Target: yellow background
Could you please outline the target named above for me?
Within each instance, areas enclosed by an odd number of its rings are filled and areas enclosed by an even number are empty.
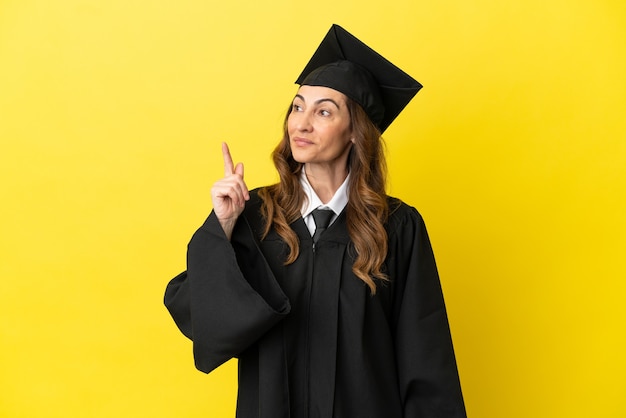
[[[190,343],[178,332],[161,302],[167,281],[184,268],[186,244],[210,209],[209,187],[222,173],[220,141],[229,141],[235,159],[246,163],[246,178],[250,188],[275,181],[269,154],[279,137],[283,115],[296,88],[292,83],[332,23],[339,23],[426,85],[387,133],[391,192],[418,208],[426,219],[441,273],[468,412],[474,418],[626,417],[626,253],[626,3],[622,0],[494,0],[298,2],[274,1],[0,0],[0,417],[233,417],[237,367],[233,361],[208,376],[194,370]]]

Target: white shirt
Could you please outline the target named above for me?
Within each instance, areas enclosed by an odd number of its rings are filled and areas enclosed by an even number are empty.
[[[331,224],[336,220],[338,216],[344,209],[348,202],[348,182],[350,175],[349,173],[344,181],[335,193],[331,200],[326,204],[324,204],[314,191],[307,178],[303,167],[300,180],[301,185],[307,198],[301,210],[302,216],[312,237],[316,228],[314,220],[311,214],[313,210],[320,208],[333,210],[334,214],[330,223]]]

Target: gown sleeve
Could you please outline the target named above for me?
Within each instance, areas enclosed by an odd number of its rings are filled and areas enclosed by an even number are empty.
[[[290,309],[289,301],[279,286],[265,259],[259,249],[253,233],[245,216],[239,218],[230,241],[226,237],[213,211],[200,229],[194,234],[188,246],[187,270],[171,280],[166,289],[164,302],[175,322],[184,335],[192,340],[195,365],[201,371],[208,373],[231,358],[238,356],[287,315]]]
[[[390,249],[394,256],[393,262],[396,276],[395,307],[395,345],[400,388],[404,411],[404,417],[443,418],[465,418],[466,415],[445,305],[439,278],[431,245],[423,220],[415,209],[405,206],[408,210],[405,219],[390,239]]]

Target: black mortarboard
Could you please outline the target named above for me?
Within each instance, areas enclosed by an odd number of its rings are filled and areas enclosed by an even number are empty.
[[[373,122],[383,132],[421,88],[421,84],[341,27],[334,24],[329,31],[297,80],[296,84],[328,87],[339,91],[360,104]]]

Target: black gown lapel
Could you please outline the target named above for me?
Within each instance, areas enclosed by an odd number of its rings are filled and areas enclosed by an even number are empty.
[[[349,241],[345,223],[345,216],[343,212],[338,218],[322,235],[312,251],[312,281],[309,310],[309,380],[309,417],[331,417],[333,412],[335,387],[340,286],[345,262],[347,258],[347,246]]]

